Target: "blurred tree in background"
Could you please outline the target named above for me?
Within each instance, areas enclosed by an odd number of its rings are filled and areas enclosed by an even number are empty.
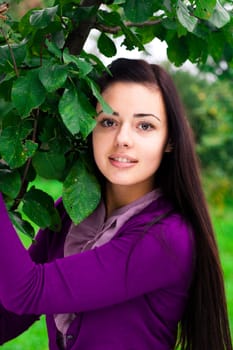
[[[206,185],[205,189],[212,203],[222,208],[226,199],[233,196],[233,160],[232,156],[233,144],[233,120],[232,116],[233,112],[232,85],[232,80],[227,78],[221,79],[210,80],[205,76],[200,78],[201,74],[195,76],[189,72],[180,70],[171,72],[185,104],[187,115],[194,130],[197,144],[197,151],[200,157],[204,180]]]
[[[95,83],[95,77],[103,72],[106,68],[98,56],[84,50],[84,45],[90,38],[91,29],[97,29],[96,50],[105,56],[114,59],[117,53],[116,39],[122,37],[122,45],[129,51],[133,50],[144,51],[146,45],[156,38],[167,44],[167,56],[171,65],[179,67],[188,60],[205,73],[202,79],[189,73],[171,69],[186,106],[188,116],[194,128],[197,141],[197,149],[200,155],[204,172],[213,179],[218,178],[221,182],[209,181],[210,194],[221,193],[222,203],[225,193],[229,194],[232,180],[232,161],[230,155],[232,147],[232,104],[231,91],[233,59],[233,29],[232,2],[215,0],[163,0],[57,0],[42,0],[18,1],[9,0],[8,4],[0,0],[1,19],[0,24],[0,189],[3,193],[13,222],[21,231],[32,236],[34,231],[30,223],[22,219],[21,212],[40,227],[49,227],[55,230],[59,229],[60,222],[51,195],[31,186],[38,175],[47,179],[60,181],[63,185],[63,201],[68,213],[73,221],[77,223],[92,211],[98,202],[100,194],[98,184],[93,175],[86,145],[87,136],[92,130],[95,124],[93,117],[95,110],[90,101],[90,95],[94,95],[100,102],[106,112],[110,110],[103,100]],[[210,73],[217,79],[207,80]]]

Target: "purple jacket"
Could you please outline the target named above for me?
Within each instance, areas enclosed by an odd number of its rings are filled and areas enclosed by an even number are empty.
[[[61,232],[57,233],[47,230],[39,232],[36,239],[37,243],[31,246],[28,254],[18,238],[10,222],[3,201],[0,197],[0,218],[1,224],[0,245],[0,345],[18,335],[30,326],[42,314],[46,314],[50,350],[58,350],[58,338],[53,314],[77,312],[77,316],[70,326],[67,335],[67,349],[81,350],[170,350],[174,348],[178,323],[184,311],[193,270],[194,250],[193,236],[191,228],[179,214],[175,212],[165,198],[161,197],[123,225],[113,239],[101,247],[63,258],[63,244],[70,225],[70,220],[64,210],[62,202],[58,204],[63,223]],[[153,225],[152,220],[168,212],[171,213]]]

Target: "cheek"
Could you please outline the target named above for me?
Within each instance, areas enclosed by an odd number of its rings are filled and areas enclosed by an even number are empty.
[[[144,162],[146,162],[149,169],[157,168],[159,166],[163,158],[165,150],[166,144],[159,144],[151,143],[150,146],[150,148],[145,149],[144,154]]]

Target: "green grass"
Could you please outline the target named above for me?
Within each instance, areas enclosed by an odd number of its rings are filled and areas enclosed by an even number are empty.
[[[211,212],[217,237],[224,274],[229,315],[232,336],[233,334],[233,262],[233,222],[232,218],[233,208],[233,200],[231,200],[224,209],[220,212],[213,208]],[[29,350],[33,349],[48,350],[45,320],[43,316],[41,320],[36,322],[28,331],[21,335],[16,339],[5,344],[0,348],[3,350]],[[37,187],[45,190],[46,191],[50,191],[54,198],[58,198],[61,194],[61,188],[60,184],[56,184],[42,180],[38,180],[37,183]],[[29,240],[22,237],[25,245],[29,245]]]
[[[48,350],[48,342],[47,338],[45,320],[44,315],[42,318],[31,326],[31,328],[17,338],[10,341],[5,344],[1,347],[1,350],[34,350],[32,349],[39,350]]]
[[[213,223],[215,228],[217,239],[218,244],[220,252],[220,255],[222,263],[224,275],[225,285],[227,297],[228,310],[231,328],[231,333],[233,337],[233,222],[232,218],[233,208],[233,202],[225,207],[223,212],[219,214],[216,210],[212,210]]]

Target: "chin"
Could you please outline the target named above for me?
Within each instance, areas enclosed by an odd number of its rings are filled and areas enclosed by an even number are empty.
[[[111,179],[107,179],[107,180],[111,185],[116,186],[123,186],[128,187],[137,186],[135,185],[140,186],[141,181],[138,182],[134,180],[135,181],[130,180],[132,181],[125,179],[119,180],[118,178],[117,180],[112,178]]]

